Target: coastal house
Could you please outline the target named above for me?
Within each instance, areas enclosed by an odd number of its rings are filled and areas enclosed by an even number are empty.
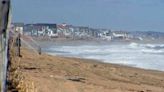
[[[99,33],[98,34],[99,38],[103,39],[104,40],[111,40],[112,39],[112,35],[111,30],[107,29],[99,29]]]
[[[25,25],[24,26],[24,35],[32,36],[33,24],[27,24]]]
[[[97,33],[96,35],[96,30],[94,29],[88,28],[90,27],[78,26],[69,26],[69,30],[71,33],[72,38],[75,39],[82,39],[93,38],[94,35],[96,38]]]
[[[82,37],[89,37],[89,27],[84,27],[80,26],[79,29],[79,36]]]
[[[112,34],[112,39],[127,39],[128,37],[128,33],[124,31],[113,31]]]
[[[89,35],[92,37],[97,38],[98,37],[98,33],[99,33],[98,29],[96,29],[90,28],[89,31]]]
[[[19,32],[22,36],[23,35],[24,27],[24,23],[14,23],[12,24],[14,28],[14,29],[15,32]]]
[[[54,37],[58,37],[57,29],[57,25],[55,24],[41,23],[37,24],[33,24],[32,34],[34,35],[41,36],[45,36]]]
[[[65,23],[57,25],[57,31],[59,35],[59,37],[69,38],[72,37],[73,33],[74,30],[72,25],[68,25]]]

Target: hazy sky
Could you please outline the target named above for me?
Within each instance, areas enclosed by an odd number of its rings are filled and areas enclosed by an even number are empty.
[[[13,21],[16,22],[35,23],[39,22],[44,23],[67,23],[75,25],[80,25],[93,27],[100,28],[110,28],[116,30],[120,29],[124,30],[133,31],[164,31],[164,0],[10,0],[12,1],[13,13]]]

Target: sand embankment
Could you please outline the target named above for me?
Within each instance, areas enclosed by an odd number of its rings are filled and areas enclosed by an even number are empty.
[[[164,92],[164,72],[146,70],[134,68],[118,65],[101,63],[93,60],[82,59],[72,58],[68,58],[56,56],[52,56],[44,54],[42,55],[38,55],[26,49],[22,49],[21,51],[22,55],[22,58],[20,58],[20,69],[19,69],[22,73],[23,76],[30,81],[32,81],[31,85],[35,85],[36,88],[35,88],[37,92]]]

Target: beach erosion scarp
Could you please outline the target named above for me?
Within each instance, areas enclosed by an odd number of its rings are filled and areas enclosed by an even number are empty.
[[[26,48],[21,48],[21,53],[22,57],[17,57],[17,59],[13,59],[12,58],[11,62],[16,62],[12,60],[16,60],[17,62],[12,65],[17,67],[15,71],[11,73],[10,78],[11,79],[12,79],[11,83],[12,85],[15,81],[14,86],[18,91],[19,92],[53,92],[164,92],[164,72],[158,71],[146,70],[135,68],[119,65],[102,63],[98,61],[89,59],[70,58],[66,57],[57,56],[53,56],[45,54],[39,55],[30,50]],[[18,65],[13,65],[16,64]]]

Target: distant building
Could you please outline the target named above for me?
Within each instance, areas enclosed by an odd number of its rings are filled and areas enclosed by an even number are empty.
[[[98,32],[99,33],[98,29],[96,29],[90,28],[89,31],[89,35],[95,38],[99,37],[98,36]]]
[[[44,23],[41,23],[33,25],[35,26],[37,30],[37,34],[40,35],[53,37],[57,37],[58,36],[57,31],[57,24],[50,24],[46,23],[48,24]]]
[[[57,24],[53,24],[43,23],[39,23],[37,24],[29,24],[25,25],[25,34],[28,34],[28,36],[31,32],[31,36],[45,36],[54,37],[58,37],[57,30]]]
[[[128,33],[124,31],[113,31],[112,34],[112,39],[124,39],[128,38]]]
[[[33,24],[28,24],[24,25],[24,35],[28,35],[32,36]]]
[[[22,35],[23,35],[24,27],[24,23],[13,23],[14,31],[17,32],[18,32]]]
[[[107,29],[99,29],[99,33],[98,34],[99,38],[103,39],[104,40],[111,40],[112,39],[112,35],[111,30]]]
[[[81,26],[77,28],[79,28],[79,29],[77,33],[79,33],[79,37],[89,37],[90,36],[89,33],[89,27],[83,27]]]
[[[72,37],[74,29],[72,25],[68,25],[65,23],[57,25],[57,31],[59,35],[59,37],[63,37],[68,38]]]

